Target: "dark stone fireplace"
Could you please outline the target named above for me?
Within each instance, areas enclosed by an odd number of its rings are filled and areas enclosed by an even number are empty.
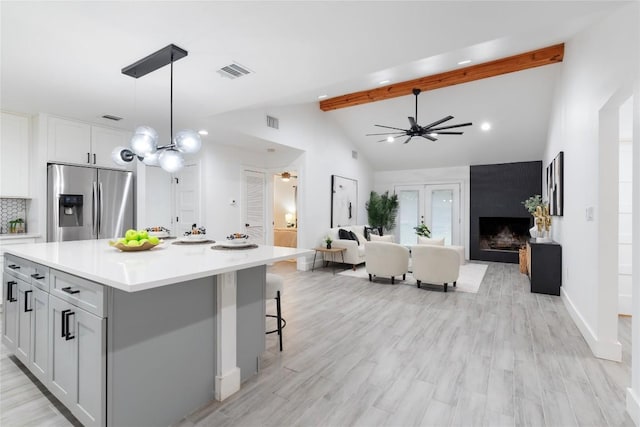
[[[536,194],[542,194],[542,161],[470,166],[470,225],[469,231],[470,259],[477,260],[518,263],[518,248],[525,244],[529,237],[528,231],[533,225],[532,217],[522,205],[523,201]]]
[[[529,236],[530,220],[526,218],[500,217],[479,217],[479,247],[481,251],[493,251],[518,252],[519,248],[525,246]]]

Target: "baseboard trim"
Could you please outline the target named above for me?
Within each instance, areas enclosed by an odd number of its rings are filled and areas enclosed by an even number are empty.
[[[640,426],[640,400],[637,395],[632,388],[627,388],[626,409],[632,420],[636,426]]]
[[[221,402],[239,390],[241,385],[241,373],[239,368],[235,367],[230,371],[221,376],[215,376],[215,399]]]
[[[589,326],[575,306],[564,288],[561,288],[561,297],[571,317],[589,346],[592,352],[596,357],[617,362],[621,362],[622,348],[620,342],[603,342],[599,340],[596,335]]]

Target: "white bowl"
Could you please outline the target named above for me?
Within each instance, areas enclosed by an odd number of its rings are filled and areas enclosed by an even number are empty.
[[[195,235],[190,235],[184,236],[184,240],[193,241],[195,241],[206,240],[207,238],[206,234],[197,234]]]

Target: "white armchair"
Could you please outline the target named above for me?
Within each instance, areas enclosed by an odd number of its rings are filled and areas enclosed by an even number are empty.
[[[406,277],[408,269],[409,261],[409,250],[404,246],[398,244],[386,242],[367,242],[365,245],[365,260],[366,270],[369,276],[369,281],[372,281],[373,276],[387,277],[391,277],[391,283],[395,284],[395,276],[402,276],[403,281]]]
[[[444,292],[447,292],[448,283],[452,283],[455,288],[459,276],[460,260],[460,256],[456,250],[448,247],[429,245],[418,245],[412,247],[412,257],[413,275],[417,282],[417,287],[420,288],[422,282],[433,284],[444,284]]]

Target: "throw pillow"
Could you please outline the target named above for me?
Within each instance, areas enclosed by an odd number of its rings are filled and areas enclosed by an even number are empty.
[[[367,240],[371,240],[370,236],[371,234],[375,235],[379,235],[380,234],[378,228],[370,227],[366,227],[365,225],[364,230],[364,235],[366,239]]]
[[[391,235],[379,236],[372,233],[370,236],[370,238],[372,242],[375,241],[388,242],[392,243],[394,242],[393,237],[393,235]]]
[[[341,228],[338,232],[339,239],[346,240],[351,240],[349,233],[350,232],[346,230]]]
[[[418,236],[418,244],[425,245],[444,246],[444,238],[436,239],[438,238],[429,238],[421,236]]]
[[[352,240],[356,241],[359,246],[360,244],[359,239],[353,231],[349,231],[350,240]]]

